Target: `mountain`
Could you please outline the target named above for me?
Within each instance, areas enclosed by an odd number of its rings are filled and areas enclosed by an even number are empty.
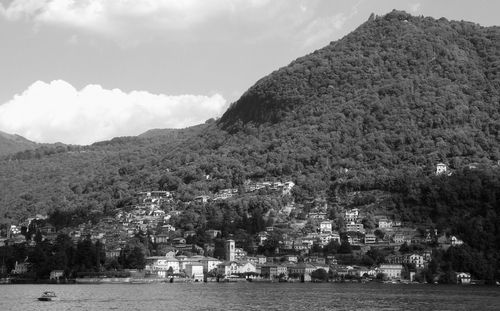
[[[394,11],[382,17],[373,16],[356,30],[340,40],[295,61],[258,81],[221,117],[220,126],[232,133],[257,128],[275,132],[280,138],[290,139],[290,131],[301,131],[312,143],[315,151],[324,150],[324,156],[335,162],[345,159],[356,160],[355,166],[369,164],[390,167],[400,165],[430,165],[442,160],[458,167],[468,161],[494,161],[500,159],[500,27],[484,27],[471,23],[412,16],[404,12]]]
[[[500,180],[496,164],[500,157],[500,27],[483,27],[472,23],[412,16],[404,12],[394,11],[381,17],[372,16],[353,32],[321,49],[303,57],[259,80],[216,121],[181,130],[154,130],[137,137],[121,137],[87,146],[47,146],[11,155],[0,163],[0,219],[22,219],[39,212],[63,211],[69,213],[71,221],[96,220],[134,202],[134,192],[150,189],[172,190],[180,201],[188,202],[198,195],[213,193],[225,188],[241,188],[246,180],[291,180],[296,184],[292,193],[294,202],[307,206],[317,198],[325,198],[334,214],[349,206],[364,206],[364,202],[372,202],[380,210],[409,223],[435,227],[468,237],[467,243],[485,251],[500,248],[500,241],[493,232],[499,232]],[[225,223],[235,231],[238,221],[257,211],[262,214],[278,208],[287,202],[264,198],[244,198],[239,201],[213,206],[188,213],[197,221],[181,218],[178,225],[188,228],[210,226],[222,228]],[[449,178],[433,175],[437,162],[445,162],[456,172]],[[482,169],[470,172],[462,168],[471,163]],[[350,205],[343,205],[349,195],[359,197]],[[227,222],[213,220],[216,215],[224,215]]]
[[[11,154],[22,151],[37,148],[39,145],[36,143],[28,140],[21,136],[17,135],[8,134],[0,131],[0,156]]]

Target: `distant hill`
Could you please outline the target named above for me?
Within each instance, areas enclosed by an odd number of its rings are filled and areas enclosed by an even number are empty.
[[[0,131],[0,156],[5,156],[3,155],[11,154],[22,151],[37,148],[39,145],[36,143],[28,140],[21,136],[17,135],[8,134]]]

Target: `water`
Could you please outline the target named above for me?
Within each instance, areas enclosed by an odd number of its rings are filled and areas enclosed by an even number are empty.
[[[181,310],[311,310],[482,310],[500,310],[500,288],[494,287],[468,286],[370,284],[338,284],[328,283],[324,284],[306,283],[198,283],[176,284],[165,283],[159,284],[59,285],[0,285],[0,310],[20,310],[24,311],[37,310]],[[61,300],[53,302],[40,302],[36,299],[44,290],[54,290]]]

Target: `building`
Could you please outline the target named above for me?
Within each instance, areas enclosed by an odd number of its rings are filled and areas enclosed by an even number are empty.
[[[389,230],[387,229],[392,229],[392,221],[384,217],[378,220],[378,228],[380,229]]]
[[[451,236],[450,241],[452,246],[458,246],[463,245],[464,242],[456,237],[455,236]]]
[[[348,223],[352,222],[356,222],[359,216],[359,210],[357,209],[353,209],[349,210],[346,210],[344,213],[344,218],[345,222],[349,222]]]
[[[340,244],[341,242],[339,234],[337,233],[329,232],[331,233],[323,233],[319,235],[319,239],[322,246],[326,246],[328,244],[332,241],[336,241]]]
[[[292,262],[297,263],[298,261],[298,256],[296,255],[286,255],[283,257],[286,262]]]
[[[345,225],[346,227],[346,231],[359,232],[363,233],[364,232],[364,228],[363,224],[359,223],[350,222]]]
[[[320,224],[320,232],[323,233],[328,233],[332,232],[332,222],[330,221],[322,221]]]
[[[288,274],[288,270],[286,266],[284,265],[268,264],[270,265],[265,265],[261,267],[261,275],[266,278],[273,279],[275,279],[281,276],[285,276]]]
[[[237,262],[238,269],[237,271],[242,274],[247,273],[255,273],[256,271],[256,265],[249,261],[245,261],[241,262]]]
[[[470,284],[471,282],[471,275],[470,273],[462,272],[457,272],[456,275],[457,284]]]
[[[210,198],[209,196],[205,195],[200,195],[202,196],[198,196],[193,199],[194,202],[201,204],[206,204]]]
[[[62,278],[63,278],[64,272],[64,270],[53,270],[50,272],[50,276],[49,279],[52,280],[58,280]]]
[[[158,256],[146,257],[146,264],[144,269],[148,272],[152,274],[156,274],[160,277],[166,277],[170,273],[179,273],[180,269],[179,261],[176,257]]]
[[[376,243],[376,238],[375,234],[371,233],[366,233],[364,237],[364,243],[367,244],[372,244]]]
[[[447,171],[447,165],[443,163],[438,163],[436,166],[436,173],[434,174],[439,175],[446,173]]]
[[[192,279],[196,282],[203,282],[204,274],[203,272],[204,268],[202,264],[201,264],[192,263],[187,265],[186,264],[185,271],[187,277]]]
[[[11,273],[14,274],[24,274],[28,272],[29,264],[29,263],[25,261],[26,262],[18,263],[16,260],[15,265],[15,266]]]
[[[222,275],[227,276],[225,277],[238,273],[238,265],[235,261],[229,262],[228,260],[217,265],[217,272]]]
[[[206,274],[207,273],[214,270],[215,269],[217,269],[217,265],[221,263],[221,261],[215,258],[209,257],[204,257],[204,258],[200,260],[200,262],[203,266],[203,270]]]
[[[425,262],[424,257],[420,255],[416,254],[409,254],[411,255],[407,255],[403,263],[414,264],[417,269],[419,269],[424,268]]]
[[[378,273],[382,273],[386,276],[391,279],[400,279],[403,268],[401,264],[382,264],[379,266]]]

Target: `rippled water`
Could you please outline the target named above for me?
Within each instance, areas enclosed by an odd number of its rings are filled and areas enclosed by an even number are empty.
[[[126,284],[90,285],[0,285],[0,310],[180,310],[354,310],[500,310],[500,287],[423,285],[363,284],[338,284],[328,283],[324,284],[304,283],[206,283],[176,284],[164,283],[162,284],[142,284],[138,285]],[[36,299],[44,290],[54,290],[61,300],[53,302],[40,302]]]

